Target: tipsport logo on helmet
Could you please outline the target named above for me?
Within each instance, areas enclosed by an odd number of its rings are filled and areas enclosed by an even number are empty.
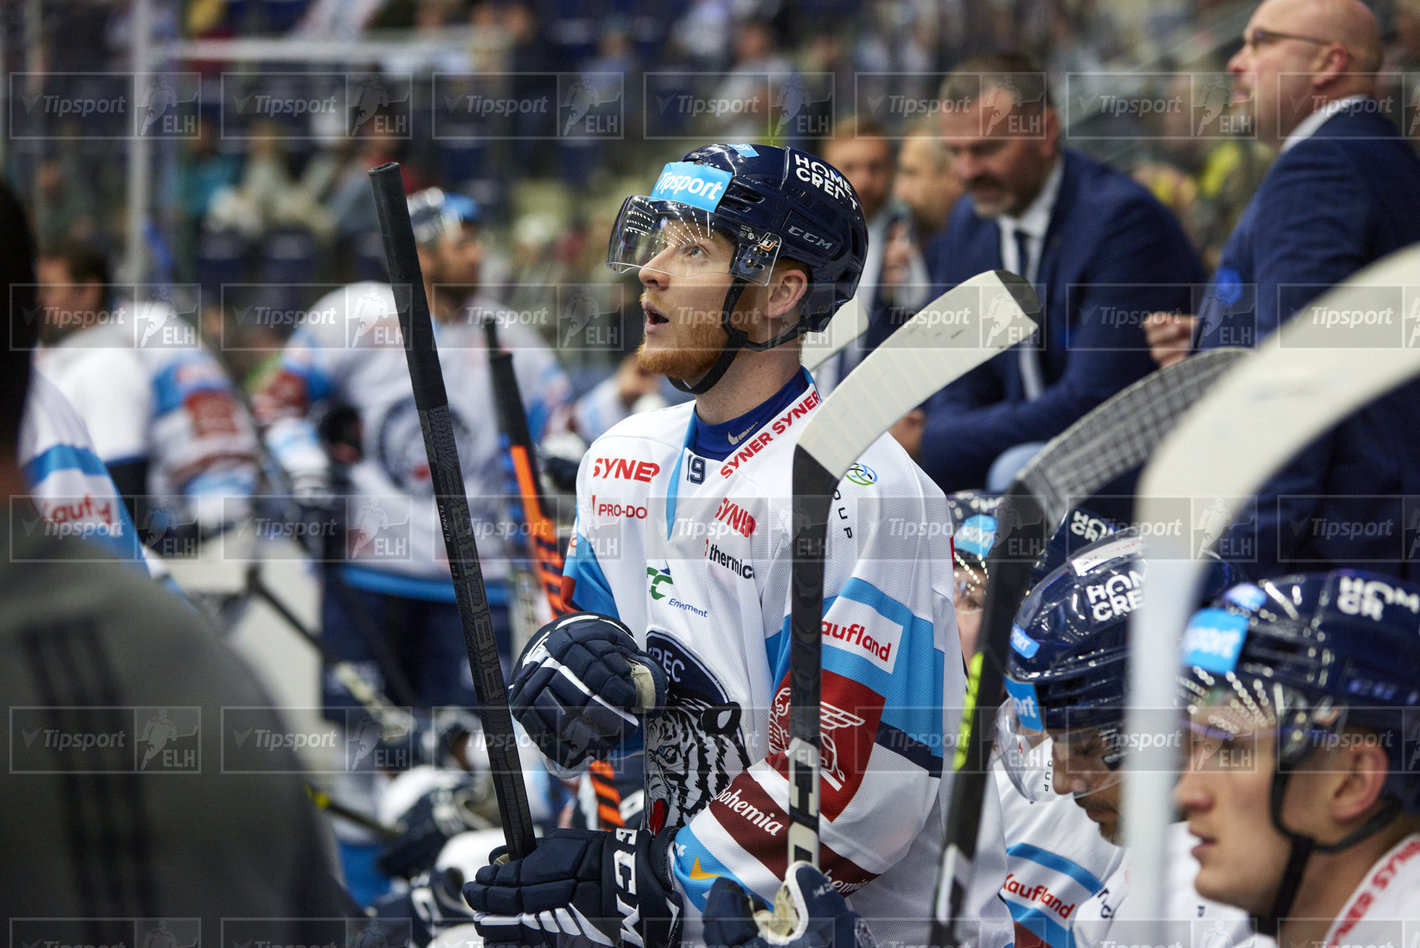
[[[1004,684],[1015,715],[1023,726],[1032,730],[1041,731],[1045,730],[1042,718],[1042,710],[1039,704],[1034,686],[1028,682],[1021,682],[1006,678]]]
[[[1209,608],[1197,611],[1185,631],[1180,650],[1181,664],[1220,674],[1232,672],[1240,656],[1247,632],[1247,618],[1221,609]]]
[[[715,211],[732,177],[730,172],[689,162],[672,162],[665,165],[650,196],[654,199],[679,202],[707,211]]]

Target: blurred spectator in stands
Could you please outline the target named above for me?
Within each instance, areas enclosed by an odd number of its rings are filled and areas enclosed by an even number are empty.
[[[379,229],[368,173],[371,168],[401,158],[401,142],[390,133],[369,123],[361,129],[357,144],[335,176],[326,208],[334,222],[338,241],[347,245],[356,243],[362,236]],[[416,169],[406,163],[401,169],[406,194],[420,189],[423,184],[422,177]]]
[[[216,196],[224,190],[235,187],[241,175],[242,159],[236,152],[222,150],[218,138],[216,117],[206,117],[198,123],[197,137],[183,144],[173,187],[178,236],[176,243],[180,257],[179,263],[184,279],[191,279],[195,265],[193,256],[201,228]]]
[[[43,245],[66,240],[91,240],[98,236],[98,202],[90,180],[78,172],[76,163],[68,153],[61,156],[50,156],[41,160],[36,173],[36,201],[39,239]]]
[[[1420,147],[1420,122],[1416,118],[1420,113],[1420,83],[1415,75],[1420,69],[1420,0],[1396,0],[1393,15],[1393,40],[1386,50],[1380,78],[1381,89],[1378,97],[1384,101],[1389,99],[1390,113],[1414,147]]]
[[[999,461],[998,477],[1005,479],[1043,443],[1104,400],[1153,369],[1141,322],[1153,310],[1189,307],[1191,288],[1204,274],[1177,220],[1141,187],[1120,172],[1062,144],[1060,123],[1038,65],[1016,54],[994,54],[964,62],[944,83],[941,128],[954,173],[966,187],[928,264],[934,280],[947,289],[984,270],[1003,268],[1023,275],[1036,286],[1044,308],[1039,341],[1010,349],[948,386],[930,403],[919,462],[946,492],[992,484],[987,472]]]
[[[1183,107],[1160,112],[1146,134],[1152,147],[1150,156],[1133,167],[1132,175],[1177,215],[1208,269],[1216,267],[1222,247],[1266,171],[1273,153],[1271,148],[1248,137],[1239,137],[1234,127],[1236,119],[1228,108],[1229,84],[1226,74],[1206,63],[1197,68],[1172,72],[1167,89],[1162,90],[1163,101],[1180,103]]]
[[[699,68],[720,69],[727,64],[732,36],[736,30],[733,20],[733,4],[727,0],[691,0],[688,9],[673,28],[672,33],[681,48]]]
[[[317,196],[293,180],[284,143],[286,136],[283,126],[273,120],[255,123],[249,140],[247,159],[237,186],[213,196],[210,223],[216,228],[231,227],[254,239],[277,226],[295,226],[304,228],[323,241],[329,240],[335,228],[329,212],[317,203]]]
[[[909,211],[912,230],[917,240],[924,243],[945,227],[952,210],[963,192],[963,185],[951,172],[949,156],[941,138],[937,120],[928,116],[911,126],[901,141],[893,184],[893,197]]]
[[[775,90],[788,81],[795,69],[780,49],[773,22],[767,19],[751,18],[740,23],[734,34],[734,62],[723,79],[710,93],[717,102],[729,104],[722,115],[713,117],[704,127],[707,136],[718,140],[751,142],[761,141],[770,134],[772,97]]]
[[[881,296],[892,303],[868,329],[864,346],[870,351],[932,298],[924,260],[934,253],[933,240],[945,240],[944,227],[963,190],[961,183],[951,172],[949,158],[939,133],[936,117],[927,117],[918,122],[901,141],[893,184],[893,199],[907,212],[905,217],[895,220],[886,233],[880,274]]]

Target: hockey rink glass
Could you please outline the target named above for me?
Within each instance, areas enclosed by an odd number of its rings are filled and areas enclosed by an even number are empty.
[[[716,222],[714,213],[687,205],[634,195],[625,201],[612,231],[607,253],[607,266],[616,271],[648,269],[682,279],[727,272],[749,283],[767,286],[780,246],[779,236],[768,232],[758,233],[738,224],[731,227]],[[730,232],[738,235],[737,241],[729,239]]]
[[[1092,727],[1068,730],[1040,730],[1022,723],[1012,701],[1008,699],[1002,704],[996,719],[996,742],[1004,771],[1017,791],[1030,802],[1042,802],[1059,795],[1080,798],[1118,784],[1123,776],[1117,730]]]

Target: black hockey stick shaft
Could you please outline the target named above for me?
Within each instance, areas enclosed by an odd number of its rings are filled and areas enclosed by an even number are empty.
[[[821,746],[820,724],[823,599],[828,518],[837,481],[830,472],[802,447],[795,447],[792,476],[795,491],[792,502],[794,558],[810,564],[810,569],[792,569],[790,666],[789,789],[789,859],[819,865],[819,762]]]
[[[398,163],[390,162],[370,170],[370,175],[406,356],[476,693],[506,842],[512,858],[522,858],[533,851],[535,839],[489,605],[484,584],[427,298]]]
[[[541,486],[539,466],[511,354],[503,350],[499,343],[495,321],[490,318],[484,324],[489,351],[490,371],[499,424],[507,443],[507,449],[520,496],[529,549],[538,579],[554,616],[560,616],[570,611],[561,595],[561,579],[564,563],[553,521],[547,513],[548,506]]]
[[[1011,624],[1017,607],[1026,593],[1032,566],[1048,542],[1050,525],[1038,499],[1018,481],[1007,490],[997,512],[998,523],[1008,527],[998,531],[986,562],[986,573],[991,579],[991,587],[983,613],[980,638],[981,650],[971,707],[965,709],[966,757],[952,789],[951,811],[956,825],[971,824],[967,831],[947,840],[956,864],[946,869],[938,882],[937,900],[950,898],[949,906],[937,906],[933,916],[933,930],[929,944],[943,947],[957,944],[955,928],[965,897],[977,844],[977,821],[964,821],[959,814],[980,814],[986,792],[995,792],[989,774],[994,738],[995,710],[1001,701]]]
[[[319,653],[333,675],[381,728],[386,740],[394,741],[410,735],[416,725],[411,709],[395,706],[390,699],[364,677],[354,663],[335,655],[319,634],[309,628],[265,582],[260,575],[260,563],[252,562],[246,570],[246,592],[264,601],[286,624]]]
[[[307,782],[306,787],[307,795],[317,808],[343,819],[355,825],[375,833],[385,840],[393,840],[399,836],[399,831],[395,828],[382,823],[370,816],[337,801],[328,793]]]

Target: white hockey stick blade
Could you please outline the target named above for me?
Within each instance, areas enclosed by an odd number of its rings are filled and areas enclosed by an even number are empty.
[[[860,300],[860,295],[856,295],[837,312],[822,333],[804,333],[801,351],[801,362],[810,372],[842,351],[864,334],[868,328],[869,318],[868,308]]]
[[[905,414],[947,384],[1004,350],[1030,337],[1039,322],[1040,304],[1029,284],[1006,271],[988,271],[966,281],[935,299],[891,335],[837,385],[802,431],[798,444],[836,478],[843,476],[863,451]]]
[[[1164,441],[1144,471],[1139,487],[1136,519],[1147,524],[1174,518],[1167,510],[1171,497],[1231,500],[1251,495],[1311,440],[1353,412],[1420,373],[1420,348],[1412,348],[1396,324],[1394,344],[1359,348],[1356,329],[1334,318],[1338,311],[1375,308],[1380,300],[1393,299],[1396,313],[1405,313],[1404,300],[1420,290],[1420,244],[1387,256],[1329,291],[1261,343],[1255,353],[1225,374]],[[1149,576],[1141,605],[1131,616],[1129,648],[1131,656],[1126,728],[1145,734],[1150,727],[1146,705],[1158,705],[1157,696],[1176,693],[1178,642],[1202,582],[1202,549],[1191,549],[1190,530],[1181,535],[1148,537]],[[1125,904],[1130,918],[1161,919],[1166,858],[1165,832],[1172,813],[1170,798],[1177,762],[1170,747],[1143,747],[1127,757],[1124,827],[1131,853],[1133,895]]]
[[[794,535],[791,600],[789,806],[788,861],[805,860],[817,866],[818,829],[821,656],[821,628],[827,520],[834,488],[858,457],[906,412],[992,355],[1028,338],[1038,328],[1040,303],[1024,279],[1001,270],[975,276],[932,302],[896,331],[843,380],[804,427],[795,448],[792,479]]]

